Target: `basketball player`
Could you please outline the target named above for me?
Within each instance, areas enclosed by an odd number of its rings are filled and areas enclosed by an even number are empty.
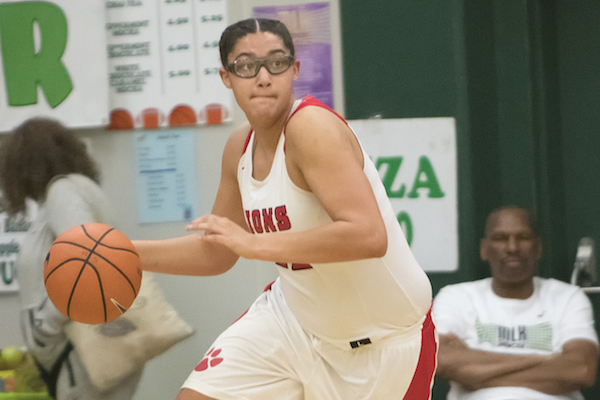
[[[376,170],[345,120],[314,98],[294,99],[292,84],[301,70],[288,29],[279,21],[248,19],[229,26],[220,39],[221,64],[220,77],[248,118],[249,126],[232,134],[223,152],[221,181],[212,212],[189,223],[188,230],[204,232],[174,239],[135,242],[145,270],[188,275],[213,275],[227,272],[240,257],[277,262],[280,277],[259,297],[246,314],[220,335],[184,384],[176,400],[237,399],[319,400],[394,399],[429,400],[437,350],[435,330],[429,314],[432,298],[430,282],[412,255]]]

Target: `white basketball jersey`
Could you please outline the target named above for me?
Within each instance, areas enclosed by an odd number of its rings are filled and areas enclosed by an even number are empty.
[[[428,278],[413,256],[398,222],[378,173],[373,163],[364,151],[364,171],[373,189],[387,230],[388,248],[385,257],[347,262],[320,264],[290,264],[284,259],[278,265],[282,291],[287,302],[294,315],[305,330],[331,343],[347,348],[349,343],[354,347],[409,331],[422,321],[431,306],[432,298],[431,286]],[[286,169],[284,145],[286,135],[282,131],[269,176],[260,182],[252,177],[252,151],[244,151],[238,166],[238,180],[247,223],[254,234],[267,234],[283,231],[303,231],[332,221],[313,193],[301,189],[292,182]],[[308,95],[295,103],[290,118],[302,107],[309,106],[329,107]],[[251,131],[246,144],[246,149],[252,149],[255,133]]]

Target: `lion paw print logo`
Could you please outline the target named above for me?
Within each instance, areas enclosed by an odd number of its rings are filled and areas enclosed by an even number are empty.
[[[217,356],[221,353],[221,349],[217,349],[211,348],[206,354],[202,360],[194,370],[199,372],[207,370],[210,367],[215,367],[223,361],[223,358]]]

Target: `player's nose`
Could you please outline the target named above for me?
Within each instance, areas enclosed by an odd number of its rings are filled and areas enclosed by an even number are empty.
[[[271,82],[271,74],[269,73],[264,65],[261,65],[258,72],[257,77],[257,81],[260,86],[270,86]]]

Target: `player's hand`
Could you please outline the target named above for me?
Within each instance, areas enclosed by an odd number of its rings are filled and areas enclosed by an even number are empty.
[[[232,221],[228,218],[219,216],[212,214],[207,214],[196,219],[189,223],[186,228],[187,231],[204,231],[204,235],[200,235],[200,239],[207,242],[220,244],[225,246],[240,256],[246,258],[250,259],[254,258],[253,249],[251,243],[254,236]]]

